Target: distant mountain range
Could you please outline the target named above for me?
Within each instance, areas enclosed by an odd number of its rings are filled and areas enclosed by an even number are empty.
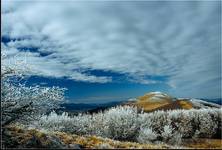
[[[74,113],[77,112],[75,113],[82,112],[94,112],[94,111],[96,112],[97,110],[101,110],[111,107],[121,104],[123,102],[117,102],[113,101],[115,102],[104,103],[102,104],[90,103],[92,104],[80,103],[65,103],[61,104],[61,109],[60,107],[59,111],[66,111]]]
[[[105,109],[119,105],[126,105],[135,106],[139,108],[144,110],[146,112],[151,112],[157,110],[162,110],[183,109],[189,109],[193,108],[197,109],[204,108],[221,108],[221,99],[203,99],[183,98],[176,98],[160,92],[150,92],[141,97],[130,99],[125,101],[117,102],[112,102],[101,104],[97,104],[93,103],[89,104],[83,103],[66,103],[62,104],[60,109],[59,110],[59,111],[63,111],[72,112],[73,114],[81,112],[86,112],[93,113],[105,110]]]

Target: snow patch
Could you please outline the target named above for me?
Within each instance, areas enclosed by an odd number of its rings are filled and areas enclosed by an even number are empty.
[[[137,99],[135,98],[132,98],[128,99],[128,101],[137,101]]]
[[[197,99],[190,99],[190,102],[195,106],[193,107],[204,108],[211,108],[209,107],[221,108],[221,106],[220,105],[209,102],[203,100]]]

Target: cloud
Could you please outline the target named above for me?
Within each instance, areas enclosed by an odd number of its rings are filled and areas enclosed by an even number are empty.
[[[187,96],[196,96],[200,95],[204,92],[207,96],[220,96],[218,92],[221,80],[220,73],[221,66],[220,35],[220,2],[123,2],[88,2],[60,1],[56,2],[50,1],[35,1],[35,4],[25,1],[3,1],[2,14],[2,35],[6,37],[10,37],[13,41],[8,42],[6,46],[9,51],[13,50],[17,53],[21,53],[22,48],[36,48],[29,58],[29,62],[33,67],[32,73],[40,75],[56,77],[67,77],[71,79],[89,82],[112,82],[112,77],[104,76],[97,76],[83,73],[86,70],[98,70],[109,71],[126,74],[130,81],[147,84],[159,82],[154,80],[147,79],[146,76],[169,76],[168,81],[163,81],[172,87],[171,92],[177,95]]]

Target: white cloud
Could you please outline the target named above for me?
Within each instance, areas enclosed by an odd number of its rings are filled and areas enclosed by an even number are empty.
[[[220,44],[220,7],[219,2],[89,2],[59,1],[35,1],[35,4],[28,1],[9,2],[3,1],[2,13],[3,27],[2,31],[3,35],[9,36],[14,39],[18,38],[23,40],[18,40],[8,43],[7,47],[9,50],[21,47],[38,47],[40,52],[48,52],[53,54],[42,58],[34,53],[30,58],[30,63],[33,67],[36,74],[55,77],[61,77],[65,76],[72,79],[90,82],[112,82],[111,77],[105,76],[101,77],[84,73],[80,70],[97,69],[127,74],[136,82],[151,83],[156,82],[142,77],[149,75],[156,76],[169,76],[169,80],[167,83],[173,87],[171,92],[179,95],[198,96],[204,93],[208,96],[219,96],[218,89],[221,80],[220,73],[221,66],[220,61],[221,57]]]

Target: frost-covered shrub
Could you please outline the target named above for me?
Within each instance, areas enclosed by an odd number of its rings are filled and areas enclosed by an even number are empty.
[[[106,130],[105,125],[105,118],[104,113],[100,112],[101,113],[93,114],[90,122],[90,134],[100,136],[105,136],[106,131],[104,130]]]
[[[172,136],[173,130],[173,128],[171,126],[167,125],[165,125],[161,134],[161,138],[162,137],[164,141],[168,142]]]
[[[106,112],[104,114],[104,120],[105,134],[106,136],[114,139],[125,140],[129,140],[136,137],[134,136],[136,135],[139,128],[138,123],[138,117],[137,108],[133,107],[125,106],[122,107],[120,107],[112,108]]]
[[[42,115],[37,121],[33,122],[33,125],[37,126],[35,127],[40,129],[42,128],[47,129],[49,131],[61,131],[70,132],[72,129],[73,123],[74,125],[73,119],[68,116],[68,113],[65,112],[60,115],[59,115],[55,112],[54,111],[52,112],[48,115]]]
[[[150,119],[149,119],[151,126],[151,127],[157,134],[161,134],[161,133],[163,129],[164,125],[169,124],[170,124],[170,120],[168,118],[167,112],[163,111],[156,111],[152,113],[149,113],[147,114]]]
[[[211,137],[215,135],[217,131],[219,123],[218,120],[220,120],[216,118],[217,114],[215,110],[207,109],[203,109],[199,111],[200,112],[196,114],[195,121],[196,127],[197,129],[195,133],[195,137]]]
[[[141,143],[148,143],[146,144],[154,142],[157,138],[159,136],[150,128],[141,128],[139,132],[139,134],[137,138],[137,141]]]
[[[179,110],[161,111],[157,111],[152,113],[148,113],[140,114],[139,121],[140,126],[144,128],[151,128],[159,135],[160,135],[164,132],[165,132],[163,135],[167,133],[166,127],[164,131],[164,126],[168,126],[172,128],[172,134],[174,134],[174,137],[178,137],[182,136],[184,138],[201,137],[205,137],[220,136],[221,130],[221,109],[192,109],[190,110]],[[163,137],[158,135],[157,140],[161,140]]]
[[[167,143],[174,144],[180,144],[181,142],[181,138],[182,138],[181,134],[177,131],[175,131],[173,127],[169,125],[165,125],[161,134],[162,140],[163,141]]]
[[[166,112],[168,113],[168,117],[171,123],[170,124],[174,129],[176,131],[180,133],[182,137],[188,138],[186,137],[191,137],[193,136],[195,131],[192,125],[194,118],[193,111],[191,110],[187,111],[179,110],[174,110]]]
[[[217,121],[218,126],[217,127],[216,135],[214,136],[221,138],[222,137],[221,133],[222,133],[221,129],[222,131],[222,109],[217,109],[213,112],[215,112],[214,115],[216,116],[212,117],[215,119],[213,119],[216,123]]]
[[[81,114],[71,117],[67,115],[69,114],[65,112],[60,115],[54,112],[52,112],[48,115],[43,115],[39,118],[40,119],[33,124],[36,125],[37,128],[44,128],[50,131],[61,131],[78,134],[78,135],[82,135],[91,134],[92,130],[91,121],[92,123],[92,116],[90,115],[85,114]]]
[[[102,129],[103,124],[102,120],[99,120],[99,115],[93,116],[92,116],[88,114],[81,114],[71,117],[67,115],[69,114],[65,112],[60,115],[54,112],[52,112],[48,115],[42,115],[38,120],[33,123],[33,126],[40,129],[43,128],[49,131],[61,131],[78,134],[79,135],[84,135],[88,134],[95,135],[103,135]]]
[[[152,128],[153,124],[151,121],[151,118],[149,114],[147,113],[141,113],[143,114],[138,114],[138,122],[140,126],[140,128]]]
[[[49,128],[49,130],[65,131],[64,130],[65,128],[68,132],[77,134],[82,135],[88,134],[95,135],[112,138],[115,139],[119,139],[123,140],[125,139],[130,140],[136,137],[134,136],[138,133],[139,125],[137,119],[137,109],[132,107],[126,106],[122,107],[111,108],[103,113],[93,114],[94,115],[86,114],[80,114],[76,116],[70,117],[65,113],[61,115],[58,115],[54,112],[48,115],[49,116],[44,115],[36,122],[36,126],[44,128]],[[50,127],[54,125],[54,128]]]
[[[81,135],[83,135],[90,134],[91,132],[92,116],[88,114],[79,114],[78,116],[74,116],[73,119],[74,125],[73,123],[71,132],[74,133]]]

